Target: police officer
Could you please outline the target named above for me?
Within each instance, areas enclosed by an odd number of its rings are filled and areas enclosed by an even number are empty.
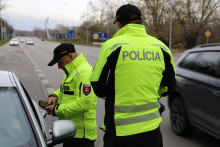
[[[159,102],[159,98],[167,95],[173,91],[175,84],[175,70],[173,58],[171,52],[166,45],[157,39],[147,34],[141,16],[140,10],[134,5],[127,4],[122,6],[117,10],[115,23],[117,23],[119,29],[114,36],[102,45],[98,59],[90,80],[95,93],[99,97],[105,99],[105,107],[104,128],[105,132],[104,139],[104,147],[163,147],[162,138],[159,126],[162,120],[159,110],[161,106]]]
[[[72,120],[76,125],[76,129],[77,129],[75,137],[71,140],[63,143],[64,147],[74,146],[75,147],[94,147],[94,143],[97,137],[96,112],[96,108],[97,98],[94,93],[90,83],[89,78],[92,72],[92,68],[82,53],[78,55],[75,50],[74,45],[65,43],[62,43],[54,49],[54,56],[52,60],[47,66],[51,66],[58,63],[58,68],[63,70],[66,74],[63,79],[62,83],[59,89],[50,94],[47,100],[47,103],[52,105],[45,108],[48,112],[50,114],[57,116],[61,120]]]

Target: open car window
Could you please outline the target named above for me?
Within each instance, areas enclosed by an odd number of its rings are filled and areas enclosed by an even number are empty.
[[[19,97],[15,88],[11,87],[0,87],[0,136],[0,140],[1,146],[7,147],[8,146],[18,146],[27,147],[31,146],[33,147],[37,146],[33,132],[25,112],[21,103]]]

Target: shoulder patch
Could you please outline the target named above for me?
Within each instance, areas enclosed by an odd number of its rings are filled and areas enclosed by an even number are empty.
[[[91,92],[91,85],[87,84],[83,84],[83,92],[85,96],[86,94],[86,96],[90,94]]]

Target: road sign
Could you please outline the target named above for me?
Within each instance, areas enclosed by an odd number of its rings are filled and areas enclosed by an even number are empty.
[[[206,31],[205,33],[206,37],[208,37],[212,34],[211,33],[210,31]]]
[[[99,34],[97,33],[93,33],[92,37],[93,35],[93,40],[98,40],[99,36]]]
[[[108,34],[107,33],[97,32],[93,32],[92,35],[92,39],[95,40],[100,41],[104,41],[108,39]]]
[[[207,38],[207,45],[208,43],[208,39],[211,34],[211,32],[210,31],[206,31],[205,34]]]
[[[70,29],[72,30],[67,30],[67,38],[74,38],[74,30]]]

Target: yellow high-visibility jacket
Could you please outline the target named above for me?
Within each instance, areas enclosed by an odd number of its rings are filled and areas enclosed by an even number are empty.
[[[58,103],[55,107],[54,112],[55,110],[55,115],[57,115],[60,120],[73,120],[76,125],[76,133],[75,138],[86,138],[91,140],[95,140],[97,137],[96,111],[97,98],[90,83],[89,79],[91,75],[92,71],[92,67],[91,66],[86,59],[83,54],[79,54],[70,64],[64,65],[68,72],[68,75],[65,75],[61,84],[60,88],[51,94],[57,98]]]
[[[147,34],[144,26],[139,24],[128,24],[120,29],[113,37],[113,38],[107,41],[102,45],[98,59],[90,80],[96,95],[101,98],[105,99],[105,113],[104,124],[106,133],[114,134],[117,136],[126,136],[150,131],[158,128],[162,120],[159,110],[161,106],[158,100],[160,97],[168,94],[174,89],[175,83],[175,70],[173,58],[171,52],[166,45],[157,39]]]

